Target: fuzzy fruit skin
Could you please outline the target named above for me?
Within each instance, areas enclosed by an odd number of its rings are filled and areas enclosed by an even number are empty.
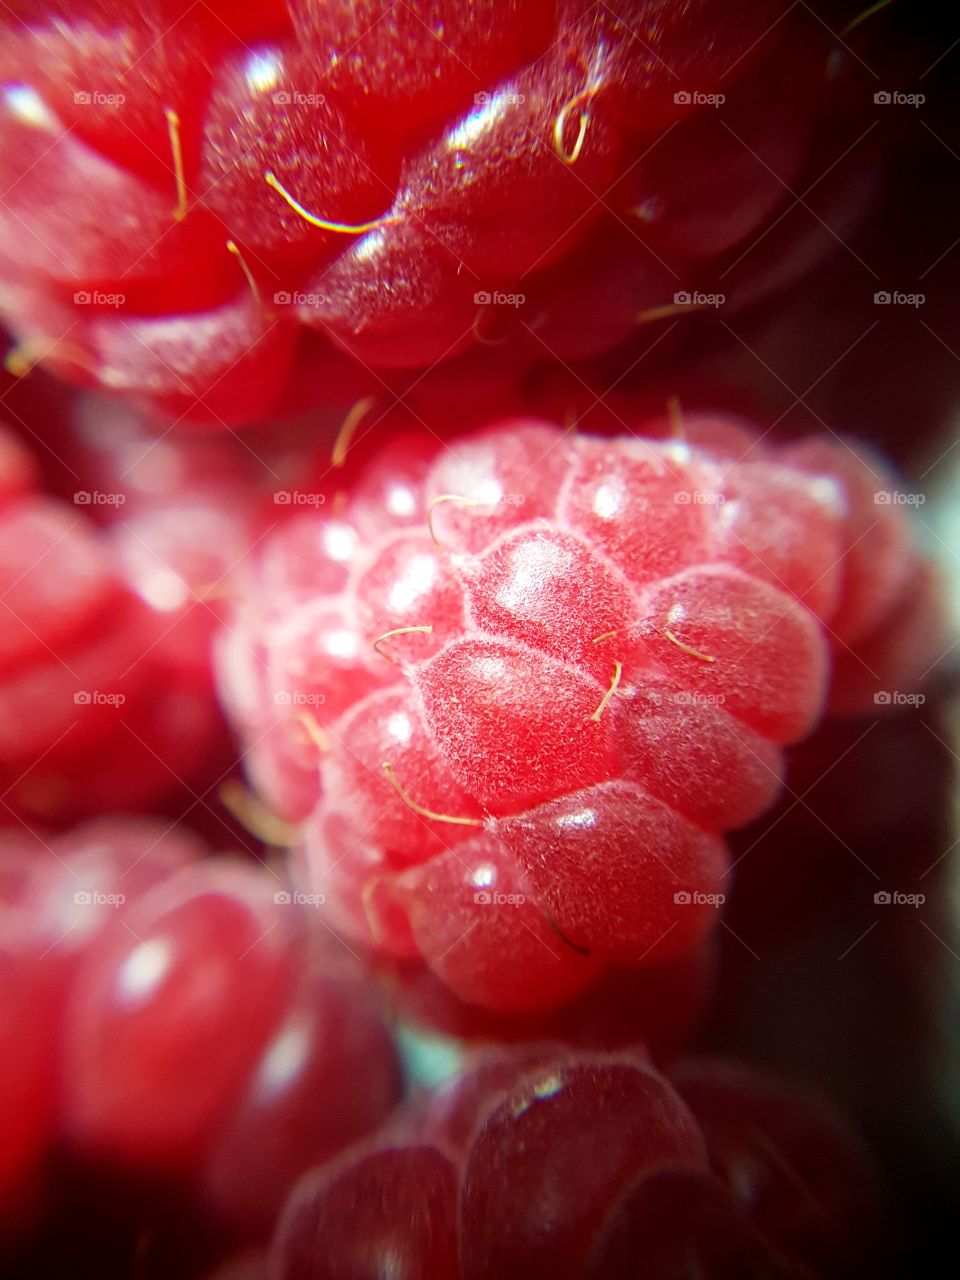
[[[531,1073],[486,1114],[474,1136],[465,1163],[461,1193],[461,1229],[465,1238],[463,1273],[469,1280],[494,1273],[509,1277],[552,1274],[573,1280],[581,1271],[600,1222],[627,1182],[666,1166],[704,1170],[702,1137],[668,1084],[628,1059],[608,1062],[572,1061],[557,1069],[552,1063]]]
[[[436,1148],[411,1145],[398,1150],[376,1150],[365,1159],[355,1160],[343,1171],[321,1171],[299,1184],[285,1212],[280,1233],[276,1274],[286,1280],[360,1280],[364,1276],[383,1275],[388,1267],[406,1280],[457,1280],[456,1174],[452,1163]],[[316,1250],[316,1239],[323,1239],[322,1251]]]
[[[220,429],[262,418],[311,377],[318,360],[341,382],[430,366],[465,353],[481,355],[488,374],[501,364],[500,330],[514,328],[523,369],[545,358],[578,359],[626,343],[648,312],[670,307],[674,294],[709,286],[713,264],[776,219],[813,148],[819,119],[852,112],[823,76],[828,36],[780,13],[772,0],[621,0],[600,10],[579,0],[433,0],[413,13],[376,0],[290,0],[219,8],[147,0],[134,11],[115,0],[8,6],[0,19],[0,176],[6,195],[0,215],[0,314],[19,345],[15,365],[39,359],[71,382],[117,390],[181,421]],[[715,95],[730,99],[730,130],[718,127]],[[313,403],[330,392],[327,374],[313,389]],[[606,242],[620,232],[620,252],[607,253]]]
[[[370,1144],[305,1177],[292,1193],[274,1237],[272,1257],[278,1280],[330,1280],[379,1274],[388,1255],[404,1277],[462,1280],[481,1275],[579,1275],[605,1212],[633,1179],[671,1165],[702,1173],[707,1169],[703,1140],[691,1115],[668,1081],[650,1068],[642,1049],[615,1054],[572,1052],[547,1043],[479,1054],[451,1084],[427,1100],[426,1108]]]
[[[401,959],[422,959],[465,1002],[507,1012],[542,1009],[572,998],[611,964],[663,963],[689,956],[708,933],[728,887],[723,831],[752,819],[777,796],[783,747],[808,733],[824,711],[831,650],[874,633],[900,601],[917,554],[902,515],[873,501],[878,465],[843,442],[765,449],[737,425],[707,416],[686,421],[686,440],[570,436],[536,419],[507,422],[436,448],[421,440],[389,482],[390,453],[376,460],[336,519],[308,514],[270,540],[240,591],[241,605],[220,643],[221,689],[227,709],[258,752],[251,772],[268,804],[302,825],[294,875],[323,896],[328,920],[359,941]],[[865,528],[891,552],[879,560],[855,553]]]
[[[716,1159],[719,1134],[790,1160],[803,1144],[802,1128],[815,1120],[807,1150],[827,1159],[801,1160],[794,1172],[808,1178],[805,1208],[847,1235],[849,1274],[859,1275],[875,1254],[875,1222],[849,1210],[876,1195],[870,1161],[850,1164],[846,1157],[860,1142],[840,1115],[779,1078],[732,1060],[689,1059],[675,1081],[655,1071],[643,1045],[591,1052],[547,1041],[527,1041],[508,1048],[488,1046],[469,1055],[457,1070],[371,1141],[312,1171],[293,1189],[274,1235],[269,1258],[276,1280],[352,1280],[386,1271],[419,1280],[484,1280],[493,1274],[511,1280],[628,1280],[677,1280],[695,1274],[710,1280],[814,1280],[822,1271],[808,1265],[809,1232],[784,1232],[770,1214],[770,1202],[758,1182],[729,1177]],[[839,1179],[828,1169],[830,1151],[842,1159]],[[802,1201],[796,1181],[786,1188],[796,1210]],[[831,1185],[851,1192],[845,1200],[830,1196]]]

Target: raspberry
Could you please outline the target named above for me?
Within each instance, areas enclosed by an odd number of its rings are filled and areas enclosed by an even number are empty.
[[[476,0],[459,10],[437,0],[411,8],[394,6],[382,0],[340,0],[332,5],[316,0],[288,0],[294,26],[306,48],[322,70],[328,87],[380,130],[416,133],[420,126],[441,122],[452,111],[466,107],[477,92],[508,74],[526,58],[541,52],[551,33],[552,5],[544,0]],[[394,117],[391,110],[400,99],[405,109]]]
[[[876,1222],[862,1207],[877,1204],[874,1175],[845,1119],[786,1083],[734,1062],[692,1061],[684,1066],[677,1087],[652,1069],[640,1045],[615,1053],[587,1053],[536,1041],[476,1053],[420,1106],[374,1140],[307,1175],[292,1192],[274,1237],[271,1259],[278,1280],[380,1274],[387,1256],[408,1275],[463,1280],[489,1276],[664,1280],[694,1273],[718,1280],[813,1280],[813,1274],[862,1274],[875,1253]],[[806,1266],[815,1223],[843,1234],[848,1252],[818,1257],[816,1273]],[[720,1161],[722,1133],[736,1144],[753,1144],[763,1164],[728,1169]],[[796,1210],[793,1233],[770,1213],[773,1203]],[[803,1126],[812,1120],[815,1134],[804,1147]],[[793,1165],[798,1138],[807,1162]],[[841,1160],[841,1172],[828,1168],[831,1151]],[[777,1184],[773,1195],[759,1183],[765,1175]],[[358,1222],[363,1229],[348,1232],[344,1224]]]
[[[712,1280],[814,1280],[814,1274],[793,1258],[785,1256],[752,1223],[747,1213],[712,1179],[671,1170],[638,1181],[611,1214],[598,1241],[588,1274],[589,1280],[626,1280],[639,1276],[653,1280],[672,1280],[683,1275],[692,1264],[699,1274]],[[637,1260],[643,1258],[642,1269],[637,1271]]]
[[[377,175],[375,157],[368,152],[367,144],[324,90],[327,86],[322,70],[308,57],[281,46],[256,56],[245,51],[224,60],[213,83],[205,133],[200,181],[210,192],[208,203],[227,222],[239,242],[255,253],[254,268],[263,254],[308,268],[343,248],[336,232],[318,233],[299,214],[278,200],[275,192],[263,179],[269,171],[286,187],[296,187],[302,204],[323,210],[330,221],[346,224],[374,221],[390,198],[391,185]],[[268,75],[274,86],[270,97],[264,97],[259,83]]]
[[[457,1280],[456,1177],[452,1163],[437,1149],[410,1145],[398,1150],[373,1151],[366,1159],[352,1159],[344,1170],[325,1170],[298,1185],[296,1198],[287,1206],[278,1249],[280,1260],[276,1274],[284,1280],[310,1277],[314,1280],[358,1280],[362,1276],[383,1275],[387,1267],[403,1267],[401,1274],[413,1280]],[[321,1253],[315,1248],[318,1238],[324,1241]]]
[[[196,1159],[198,1142],[226,1118],[227,1100],[255,1067],[255,1056],[273,1028],[280,993],[291,986],[295,970],[288,938],[265,882],[242,867],[209,866],[174,877],[128,909],[124,926],[109,930],[77,976],[66,1027],[71,1067],[64,1080],[63,1126],[71,1144],[116,1163],[154,1162],[160,1164]]]
[[[434,1099],[426,1117],[411,1134],[401,1131],[306,1177],[292,1194],[273,1242],[278,1280],[296,1280],[308,1276],[356,1276],[380,1273],[388,1256],[402,1259],[405,1275],[460,1280],[483,1275],[579,1275],[602,1217],[632,1179],[673,1165],[694,1170],[706,1168],[703,1143],[692,1117],[668,1083],[647,1067],[643,1054],[575,1055],[547,1046],[523,1046],[505,1057],[482,1059],[455,1082],[452,1097]]]
[[[581,0],[390,5],[380,0],[292,0],[232,6],[149,0],[134,12],[112,0],[52,0],[44,6],[8,5],[0,27],[0,179],[6,192],[0,218],[0,314],[19,340],[8,361],[20,373],[40,359],[68,379],[125,392],[174,417],[214,426],[253,421],[308,388],[312,404],[329,395],[331,377],[316,378],[317,362],[346,384],[370,367],[419,370],[461,354],[484,354],[477,367],[504,377],[498,333],[509,325],[498,297],[514,299],[515,376],[546,357],[579,358],[627,341],[640,320],[672,310],[677,289],[709,284],[712,267],[774,221],[800,176],[822,116],[842,121],[857,108],[830,91],[822,70],[830,42],[823,29],[793,16],[785,25],[770,0],[729,5],[632,0],[600,8]],[[730,99],[729,125],[720,127],[710,94]],[[792,271],[789,243],[780,266]]]
[[[695,1170],[704,1168],[702,1138],[668,1083],[629,1058],[607,1062],[573,1061],[560,1066],[550,1063],[529,1074],[481,1119],[465,1161],[462,1186],[463,1276],[521,1276],[531,1266],[535,1273],[576,1276],[601,1221],[627,1182],[663,1167],[680,1166]]]
[[[725,1059],[699,1058],[681,1064],[673,1081],[703,1128],[713,1168],[732,1195],[739,1199],[756,1224],[789,1255],[801,1259],[821,1275],[859,1274],[869,1240],[878,1258],[883,1208],[876,1172],[861,1139],[846,1119],[816,1094],[755,1068]]]
[[[40,495],[32,488],[29,461],[7,432],[1,432],[0,531],[0,778],[10,811],[59,824],[95,812],[131,808],[172,795],[214,765],[223,728],[211,689],[208,647],[214,616],[202,605],[206,628],[189,637],[187,617],[171,626],[170,581],[158,600],[159,554],[143,565],[149,546],[172,561],[169,532],[132,517],[117,538],[125,554],[88,518],[100,493],[76,489],[76,472],[68,466],[73,504]],[[167,697],[155,697],[154,681],[167,685]],[[175,605],[182,605],[187,589],[182,579]],[[181,522],[177,538],[196,537]],[[221,523],[215,533],[223,550],[227,549]],[[126,582],[123,562],[135,551]],[[231,564],[245,549],[235,541]],[[217,524],[211,510],[200,527]],[[112,483],[103,492],[123,499]],[[144,589],[140,600],[131,588]]]
[[[545,423],[517,421],[451,442],[429,462],[422,448],[407,458],[392,490],[386,458],[376,461],[339,518],[305,517],[270,538],[220,652],[221,687],[227,705],[258,754],[250,770],[267,803],[302,825],[296,875],[325,895],[329,920],[355,938],[404,960],[420,957],[466,1002],[505,1011],[543,1008],[573,997],[610,965],[667,962],[691,954],[707,933],[729,886],[722,832],[755,816],[777,796],[784,746],[808,734],[824,708],[829,648],[875,632],[905,601],[905,573],[918,557],[900,513],[865,501],[877,464],[840,442],[765,449],[724,422],[707,417],[686,422],[690,443],[569,436]],[[886,548],[882,563],[858,548]]]
[[[126,895],[141,892],[199,852],[188,837],[168,832],[165,824],[106,820],[78,828],[68,836],[46,841],[26,835],[22,827],[0,830],[0,1021],[6,1041],[17,1049],[4,1057],[2,1068],[4,1141],[0,1167],[0,1241],[14,1228],[28,1223],[42,1200],[44,1168],[57,1128],[59,1052],[65,995],[77,963]]]
[[[341,951],[306,939],[302,911],[280,877],[235,858],[204,858],[205,846],[182,830],[142,820],[101,819],[44,842],[4,832],[0,844],[0,961],[5,979],[0,1019],[12,1032],[24,1031],[26,1053],[10,1062],[8,1094],[16,1119],[0,1170],[0,1225],[26,1187],[33,1166],[56,1139],[76,1158],[140,1177],[183,1179],[204,1214],[230,1231],[264,1236],[294,1179],[379,1124],[400,1094],[399,1071],[375,998]]]
[[[859,1211],[876,1197],[871,1165],[860,1158],[859,1140],[842,1117],[783,1082],[735,1062],[690,1061],[675,1084],[652,1069],[641,1045],[615,1053],[588,1053],[533,1040],[506,1050],[491,1047],[472,1055],[454,1075],[384,1133],[305,1176],[291,1194],[272,1241],[271,1262],[278,1280],[381,1274],[388,1262],[408,1276],[464,1280],[490,1276],[665,1280],[693,1274],[724,1280],[812,1280],[815,1274],[864,1274],[875,1252],[876,1222]],[[816,1272],[806,1267],[815,1224],[844,1234],[848,1252],[818,1258]],[[735,1145],[753,1144],[760,1163],[727,1168],[720,1160],[724,1135]],[[815,1121],[814,1136],[804,1144],[803,1127]],[[773,1205],[798,1217],[775,1219]],[[841,1161],[840,1172],[829,1168],[830,1151]]]

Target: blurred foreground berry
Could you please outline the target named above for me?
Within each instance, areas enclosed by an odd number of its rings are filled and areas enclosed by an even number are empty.
[[[291,1195],[274,1239],[273,1262],[278,1280],[356,1280],[392,1271],[414,1280],[483,1280],[487,1277],[584,1280],[680,1280],[693,1274],[714,1280],[814,1280],[817,1275],[868,1275],[879,1250],[875,1224],[882,1204],[871,1165],[843,1119],[783,1081],[724,1062],[691,1062],[682,1077],[696,1098],[691,1110],[669,1080],[652,1069],[641,1048],[610,1054],[574,1052],[545,1042],[480,1053],[401,1125],[306,1176]],[[713,1148],[716,1120],[704,1099],[715,1079],[720,1090],[730,1078],[742,1082],[735,1111],[721,1117],[733,1146],[760,1153],[751,1177],[719,1162]],[[824,1271],[809,1270],[804,1260],[811,1247],[821,1250]],[[818,1122],[814,1139],[797,1137],[813,1117]],[[843,1240],[843,1252],[822,1250],[823,1243]]]
[[[91,519],[100,500],[124,501],[123,493],[77,488],[68,502],[38,493],[30,459],[6,428],[0,427],[0,787],[7,813],[58,824],[86,815],[157,804],[179,790],[183,794],[209,772],[216,777],[226,737],[211,687],[207,640],[217,618],[206,606],[182,611],[205,618],[205,631],[198,639],[171,610],[198,602],[186,584],[201,590],[203,555],[193,541],[190,567],[178,581],[173,569],[177,543],[130,520],[120,538],[107,536]],[[218,553],[223,554],[223,533],[217,532]],[[185,547],[183,523],[178,546]],[[171,601],[171,586],[182,594]],[[211,509],[206,524],[217,521]]]
[[[42,1199],[41,1168],[56,1148],[84,1166],[150,1185],[187,1185],[204,1213],[235,1236],[268,1231],[287,1189],[303,1169],[333,1154],[381,1123],[400,1095],[400,1072],[375,994],[341,946],[324,943],[306,926],[304,909],[280,874],[232,856],[209,857],[200,841],[166,824],[134,818],[98,820],[47,841],[5,831],[0,840],[0,1017],[8,1042],[29,1050],[5,1059],[3,1178],[0,1182],[0,1221],[7,1227],[28,1193]]]

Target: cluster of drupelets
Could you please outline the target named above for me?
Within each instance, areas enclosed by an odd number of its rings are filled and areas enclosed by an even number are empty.
[[[726,316],[780,288],[819,257],[832,229],[796,240],[782,216],[828,136],[861,119],[853,66],[824,25],[767,0],[597,4],[589,0],[240,0],[8,2],[0,8],[0,318],[13,336],[5,372],[19,379],[40,365],[95,391],[45,392],[0,433],[0,1261],[11,1273],[260,1280],[682,1280],[806,1280],[877,1275],[886,1247],[883,1195],[859,1138],[823,1099],[749,1066],[689,1052],[713,979],[716,925],[734,888],[725,836],[778,802],[789,749],[824,718],[898,706],[939,653],[936,584],[886,466],[866,447],[834,437],[773,445],[747,423],[679,410],[660,418],[618,400],[616,437],[584,431],[598,402],[572,364],[634,350],[635,333],[724,305]],[[819,192],[850,219],[871,188],[856,165]],[[580,399],[565,430],[548,414],[546,363]],[[330,451],[318,419],[355,400]]]
[[[67,403],[73,435],[57,444],[85,486],[72,501],[41,492],[29,454],[10,431],[2,437],[4,796],[9,820],[0,855],[0,1020],[16,1052],[4,1065],[3,1230],[60,1212],[58,1178],[123,1179],[123,1220],[142,1226],[145,1196],[204,1223],[203,1245],[176,1265],[202,1269],[218,1251],[248,1249],[233,1275],[369,1276],[396,1254],[420,1277],[673,1275],[693,1257],[714,1276],[845,1275],[869,1264],[879,1204],[867,1158],[829,1108],[746,1068],[678,1059],[710,989],[712,929],[732,888],[722,833],[769,808],[781,788],[784,745],[809,732],[826,710],[874,712],[876,687],[910,689],[936,642],[936,598],[902,506],[874,500],[897,484],[872,452],[846,441],[764,446],[743,422],[701,414],[636,422],[636,435],[602,439],[524,418],[445,440],[410,427],[377,453],[349,419],[331,454],[277,431],[268,468],[222,436],[150,438],[132,412],[83,396]],[[245,786],[218,713],[213,667],[241,749]],[[171,812],[157,819],[80,817],[148,807]],[[474,1060],[470,1042],[501,1041]]]
[[[627,343],[641,325],[667,325],[723,303],[728,315],[797,275],[833,242],[825,229],[796,239],[782,218],[824,143],[862,111],[854,57],[841,66],[830,31],[769,1],[610,6],[582,0],[475,0],[464,6],[270,0],[246,6],[154,0],[134,8],[108,0],[78,5],[59,0],[43,14],[15,5],[0,16],[0,188],[0,316],[17,339],[6,364],[20,374],[41,361],[71,380],[124,391],[182,420],[219,424],[252,421],[337,393],[357,397],[395,379],[443,378],[496,381],[547,360],[582,361]],[[858,170],[827,198],[847,218],[867,189]]]

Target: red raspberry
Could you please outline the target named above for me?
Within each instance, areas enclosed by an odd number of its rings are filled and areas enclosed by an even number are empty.
[[[391,487],[388,454],[359,482],[341,518],[301,517],[269,539],[239,615],[221,638],[221,686],[226,703],[251,747],[250,771],[269,804],[304,824],[297,873],[325,897],[329,918],[348,934],[400,957],[421,957],[466,1001],[505,1010],[542,1008],[571,997],[609,964],[657,963],[689,954],[707,933],[728,886],[722,831],[750,820],[776,797],[782,770],[781,747],[806,735],[823,710],[830,640],[843,648],[872,636],[902,603],[916,554],[899,511],[873,503],[876,467],[842,443],[769,450],[710,418],[687,423],[690,442],[576,437],[544,423],[517,421],[451,443],[429,463],[407,460]]]
[[[703,1128],[713,1170],[758,1226],[786,1252],[810,1265],[819,1275],[840,1277],[861,1274],[865,1256],[879,1262],[884,1248],[883,1207],[877,1175],[862,1140],[849,1121],[813,1091],[733,1060],[701,1058],[688,1060],[679,1067],[673,1081]]]
[[[0,832],[0,1025],[24,1037],[23,1048],[5,1067],[3,1106],[13,1108],[0,1171],[0,1231],[29,1186],[28,1179],[55,1139],[81,1160],[131,1175],[179,1179],[188,1186],[203,1213],[231,1231],[262,1236],[269,1230],[288,1189],[306,1167],[335,1153],[382,1122],[401,1089],[397,1062],[374,995],[342,948],[307,936],[303,908],[278,874],[234,858],[205,858],[201,842],[166,823],[105,818],[46,841]]]
[[[673,309],[675,294],[709,285],[709,263],[741,246],[791,196],[823,113],[843,118],[851,106],[832,101],[823,67],[830,43],[821,25],[795,15],[785,24],[773,0],[627,0],[599,7],[584,0],[435,0],[415,6],[378,0],[279,0],[243,6],[146,0],[134,10],[113,0],[6,5],[0,23],[0,279],[0,314],[19,340],[9,365],[20,372],[40,359],[76,382],[97,383],[147,400],[175,418],[221,425],[263,417],[320,361],[327,367],[423,367],[497,340],[513,308],[486,305],[500,295],[520,300],[517,364],[588,355],[627,340],[639,321]],[[730,100],[729,122],[719,123],[718,96]]]
[[[443,1280],[495,1275],[580,1275],[601,1220],[633,1180],[669,1166],[702,1171],[706,1168],[703,1141],[689,1112],[669,1084],[648,1067],[643,1054],[573,1054],[546,1045],[521,1047],[506,1056],[482,1058],[431,1104],[426,1116],[411,1126],[306,1177],[291,1195],[273,1243],[277,1280],[382,1274],[387,1258],[402,1261],[405,1276]]]
[[[45,840],[28,834],[21,827],[0,829],[0,1019],[5,1043],[15,1047],[2,1062],[2,1121],[5,1138],[0,1155],[0,1242],[14,1226],[21,1228],[32,1220],[32,1208],[42,1202],[45,1165],[57,1131],[59,1058],[65,997],[77,964],[126,897],[138,894],[201,852],[188,836],[170,832],[166,824],[105,820],[75,829],[69,836]]]
[[[186,618],[177,627],[171,614],[176,606],[196,602],[180,579],[181,597],[170,600],[171,556],[162,564],[160,532],[133,517],[123,528],[125,556],[90,518],[102,497],[122,501],[126,495],[112,484],[103,490],[79,489],[73,469],[72,504],[40,495],[32,488],[29,461],[7,430],[0,427],[0,784],[10,811],[59,824],[90,813],[132,808],[168,797],[207,771],[224,731],[211,688],[208,648],[215,615],[202,605],[206,629],[190,636]],[[205,530],[214,527],[221,555],[229,545],[213,510],[193,517]],[[246,543],[207,581],[215,580],[245,550]],[[156,697],[157,682],[167,689],[164,698]],[[182,518],[177,533],[182,540],[186,531]]]
[[[474,1055],[413,1114],[374,1141],[308,1174],[292,1192],[275,1234],[271,1259],[276,1280],[357,1280],[392,1268],[418,1280],[521,1280],[670,1280],[691,1274],[715,1280],[815,1280],[805,1263],[814,1240],[844,1240],[846,1250],[818,1254],[816,1275],[861,1275],[877,1254],[876,1219],[862,1207],[877,1204],[874,1176],[857,1138],[842,1117],[783,1082],[735,1063],[688,1063],[678,1089],[651,1068],[641,1047],[614,1054],[576,1051],[530,1041],[507,1051],[492,1049]],[[744,1159],[730,1168],[721,1160],[724,1136]],[[807,1121],[813,1122],[813,1136],[802,1136]]]

